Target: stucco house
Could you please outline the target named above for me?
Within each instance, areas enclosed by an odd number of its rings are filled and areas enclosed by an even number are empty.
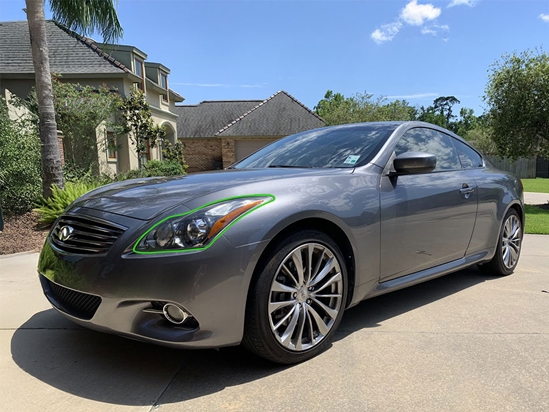
[[[168,140],[175,144],[177,134],[177,115],[175,103],[182,102],[184,98],[169,88],[169,78],[170,70],[162,64],[147,61],[147,54],[135,47],[124,45],[106,45],[81,36],[52,21],[46,21],[51,72],[61,75],[61,81],[78,83],[97,87],[103,84],[116,89],[123,96],[128,96],[134,88],[142,89],[151,108],[154,123],[165,127]],[[12,22],[0,22],[0,96],[8,96],[8,91],[22,98],[26,97],[35,84],[33,63],[27,21],[14,21]],[[116,140],[116,150],[100,151],[97,156],[103,171],[117,173],[138,167],[137,154],[127,138]],[[150,149],[146,155],[147,159],[160,159],[162,155],[160,147]],[[97,139],[115,139],[107,133],[103,133]]]
[[[175,106],[175,111],[178,115],[177,124],[177,138],[185,144],[185,157],[190,172],[194,172],[226,167],[272,142],[288,135],[324,126],[323,119],[285,91],[280,91],[264,100],[205,101],[197,105],[183,105]]]

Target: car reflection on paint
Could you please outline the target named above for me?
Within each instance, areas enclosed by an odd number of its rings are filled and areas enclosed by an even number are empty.
[[[472,146],[447,130],[423,122],[382,122],[329,127],[289,136],[262,149],[224,171],[193,174],[181,177],[140,179],[104,186],[81,197],[60,216],[48,237],[39,260],[39,276],[46,297],[59,312],[76,323],[96,330],[178,348],[207,348],[243,344],[253,352],[278,363],[294,363],[309,359],[328,347],[346,309],[367,298],[425,281],[476,264],[493,275],[511,275],[519,260],[524,218],[521,183],[514,175],[493,168]]]

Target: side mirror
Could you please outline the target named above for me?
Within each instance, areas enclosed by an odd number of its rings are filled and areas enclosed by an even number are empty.
[[[427,173],[433,171],[436,166],[436,156],[431,154],[420,152],[407,152],[401,154],[394,159],[393,164],[395,170],[397,174],[410,174]]]

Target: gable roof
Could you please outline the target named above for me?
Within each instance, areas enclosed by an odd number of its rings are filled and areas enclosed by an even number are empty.
[[[117,74],[132,73],[127,67],[102,51],[93,40],[81,36],[52,21],[45,21],[49,52],[51,72],[65,74],[81,74],[90,73]],[[32,74],[34,70],[28,25],[27,21],[15,21],[11,22],[0,22],[0,73],[5,74],[11,73],[16,74]]]
[[[216,136],[247,136],[251,135],[260,136],[277,136],[288,135],[324,126],[323,119],[285,91],[279,91],[260,103],[259,105],[224,127],[216,133]]]
[[[197,137],[256,136],[284,136],[324,126],[323,119],[285,91],[280,91],[264,100],[230,101],[206,101],[194,106],[176,106],[176,112],[179,116],[177,123],[178,137],[188,138]]]
[[[179,115],[177,122],[178,137],[186,137],[190,138],[201,137],[214,137],[218,131],[245,113],[251,110],[262,102],[261,100],[237,100],[233,101],[204,101],[196,105],[187,105],[175,106],[175,113]]]

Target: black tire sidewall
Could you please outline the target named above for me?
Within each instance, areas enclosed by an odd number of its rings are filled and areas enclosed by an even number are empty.
[[[524,225],[518,213],[515,209],[511,208],[506,213],[502,222],[498,237],[497,248],[494,256],[490,262],[480,265],[480,269],[487,274],[495,276],[507,276],[513,273],[517,266],[522,248],[522,244],[524,233]],[[518,258],[513,267],[509,268],[506,267],[503,261],[503,253],[502,249],[504,228],[505,224],[511,215],[515,215],[519,221],[521,226],[520,228],[521,234],[521,245]]]
[[[294,233],[279,243],[271,253],[260,273],[254,286],[250,304],[251,316],[257,316],[257,330],[246,330],[246,333],[257,333],[260,340],[269,356],[262,352],[258,354],[280,363],[296,363],[304,361],[313,357],[324,351],[329,345],[341,321],[346,304],[348,283],[347,271],[344,258],[339,248],[332,238],[322,232],[314,230],[306,230]],[[331,329],[321,342],[309,349],[301,352],[290,351],[282,346],[273,334],[270,325],[268,315],[268,308],[270,297],[270,291],[273,279],[282,262],[292,250],[306,243],[317,243],[326,247],[334,254],[340,265],[343,282],[343,288],[342,305]]]

